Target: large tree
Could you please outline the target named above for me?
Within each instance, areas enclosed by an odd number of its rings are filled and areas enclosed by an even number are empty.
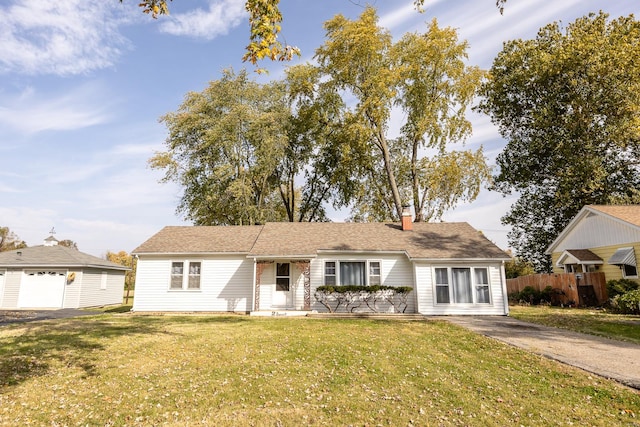
[[[13,232],[7,227],[0,227],[0,252],[14,250],[24,248],[28,245],[22,240]]]
[[[339,106],[338,100],[330,100],[331,95],[316,91],[318,75],[312,67],[300,66],[290,69],[284,81],[261,84],[249,79],[246,71],[236,73],[230,70],[225,71],[222,78],[213,82],[202,92],[189,93],[177,112],[166,114],[161,120],[168,126],[167,150],[156,154],[149,162],[153,168],[165,170],[164,181],[176,181],[184,190],[178,210],[195,223],[201,225],[228,224],[246,225],[274,221],[320,221],[326,219],[325,202],[333,198],[337,180],[341,179],[344,166],[340,156],[332,148],[336,142],[334,117]]]
[[[167,114],[161,119],[170,131],[166,143],[168,150],[156,154],[150,161],[151,167],[165,170],[165,181],[175,181],[183,187],[184,191],[178,210],[199,225],[233,224],[244,225],[283,220],[286,214],[279,203],[278,183],[274,181],[276,168],[284,156],[287,145],[286,127],[289,115],[281,85],[261,85],[249,79],[245,70],[237,74],[227,69],[222,78],[211,83],[203,92],[190,92],[177,112]]]
[[[515,192],[519,197],[502,221],[512,227],[508,241],[520,257],[533,263],[538,271],[548,271],[551,266],[545,251],[558,234],[584,205],[638,203],[640,199],[640,71],[637,60],[640,56],[640,24],[631,16],[609,21],[607,14],[599,13],[578,19],[563,29],[557,22],[542,28],[534,40],[516,40],[506,43],[491,67],[491,78],[484,86],[481,110],[489,114],[508,143],[497,159],[499,172],[495,179],[495,188],[506,194]]]
[[[289,60],[295,55],[300,55],[300,51],[297,47],[280,43],[278,36],[281,30],[282,15],[279,9],[279,0],[247,0],[245,7],[249,14],[250,33],[249,40],[243,60],[256,64],[259,60],[266,59],[285,61]],[[139,0],[139,5],[144,12],[156,18],[160,15],[169,15],[168,0]],[[507,0],[496,0],[496,4],[501,14]],[[414,4],[419,11],[424,4],[425,0],[414,0]]]
[[[462,143],[471,132],[471,125],[464,115],[476,93],[484,73],[478,68],[465,65],[467,44],[458,40],[456,30],[449,28],[440,28],[434,19],[423,34],[409,33],[394,43],[389,32],[377,25],[378,19],[375,9],[367,7],[358,20],[349,20],[340,14],[326,23],[327,41],[316,52],[323,87],[346,99],[341,121],[350,157],[357,166],[353,171],[363,185],[352,196],[354,218],[362,220],[400,219],[405,204],[414,204],[416,221],[435,219],[461,199],[473,200],[490,175],[481,149],[453,151],[450,143]],[[394,114],[396,119],[401,118],[397,136],[391,136]]]

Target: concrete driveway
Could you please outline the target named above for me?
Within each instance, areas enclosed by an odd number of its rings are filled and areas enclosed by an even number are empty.
[[[53,309],[51,310],[0,310],[0,326],[5,324],[27,322],[41,320],[58,319],[74,317],[100,314],[100,312],[75,309]]]
[[[640,390],[640,345],[570,331],[563,329],[555,328],[534,324],[503,316],[448,316],[443,319],[478,333],[506,343],[569,365],[577,367],[594,374],[617,381],[630,387]]]

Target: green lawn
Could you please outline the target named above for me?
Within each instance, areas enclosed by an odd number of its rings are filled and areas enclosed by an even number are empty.
[[[0,425],[118,425],[209,425],[213,426],[370,425],[414,426],[485,425],[590,425],[594,426],[637,425],[640,414],[640,395],[613,382],[488,339],[443,321],[410,321],[359,319],[256,318],[245,316],[147,316],[124,314],[104,314],[91,317],[0,326]]]
[[[511,306],[510,311],[510,316],[522,320],[543,325],[557,327],[604,337],[640,344],[640,316],[614,314],[602,310],[552,307],[544,306]]]

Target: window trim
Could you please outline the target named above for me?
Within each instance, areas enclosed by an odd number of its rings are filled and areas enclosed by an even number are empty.
[[[621,264],[620,267],[622,273],[622,277],[625,279],[638,279],[638,267],[630,264]],[[627,267],[632,267],[636,270],[636,274],[634,275],[627,275],[627,270],[626,272]]]
[[[492,294],[491,290],[492,286],[489,266],[479,266],[475,267],[467,266],[452,266],[436,265],[432,267],[432,284],[433,304],[437,306],[491,306],[493,302]],[[472,302],[468,303],[460,303],[456,302],[455,293],[453,289],[454,284],[453,281],[452,270],[455,268],[468,269],[470,273]],[[446,286],[448,287],[449,302],[438,302],[437,295],[437,287],[440,286],[444,287],[444,284],[438,284],[436,278],[436,269],[445,269],[447,272],[447,282]],[[489,296],[489,302],[478,302],[476,293],[479,286],[487,287]],[[481,269],[486,270],[487,280],[487,284],[478,284],[476,280],[476,269]]]
[[[202,270],[203,264],[202,260],[192,259],[185,259],[181,260],[171,260],[170,263],[168,286],[168,291],[173,292],[200,292],[202,288]],[[178,263],[182,264],[182,274],[181,287],[172,287],[172,279],[174,275],[173,270],[173,266]],[[190,274],[190,265],[193,264],[200,263],[200,269],[198,274]],[[190,277],[199,276],[199,280],[198,287],[189,287],[190,281]]]
[[[381,259],[326,259],[323,263],[323,285],[327,286],[326,276],[335,277],[335,285],[331,286],[342,286],[342,280],[340,276],[340,263],[344,262],[353,263],[363,263],[365,267],[365,278],[366,282],[364,286],[373,286],[371,283],[371,263],[378,263],[379,275],[373,275],[379,277],[379,285],[383,285],[383,263]],[[334,274],[327,274],[327,263],[334,263]]]
[[[107,290],[108,278],[108,274],[106,271],[102,271],[101,274],[100,290]]]

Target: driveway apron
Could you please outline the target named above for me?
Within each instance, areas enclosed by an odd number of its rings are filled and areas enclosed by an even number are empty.
[[[0,326],[4,324],[19,323],[43,320],[60,319],[83,316],[94,315],[100,314],[100,312],[90,311],[86,311],[78,309],[53,309],[49,310],[0,310]]]
[[[544,326],[521,321],[510,317],[500,316],[448,316],[443,319],[478,333],[506,343],[569,365],[577,367],[591,373],[607,378],[615,380],[623,384],[640,390],[640,345]]]

